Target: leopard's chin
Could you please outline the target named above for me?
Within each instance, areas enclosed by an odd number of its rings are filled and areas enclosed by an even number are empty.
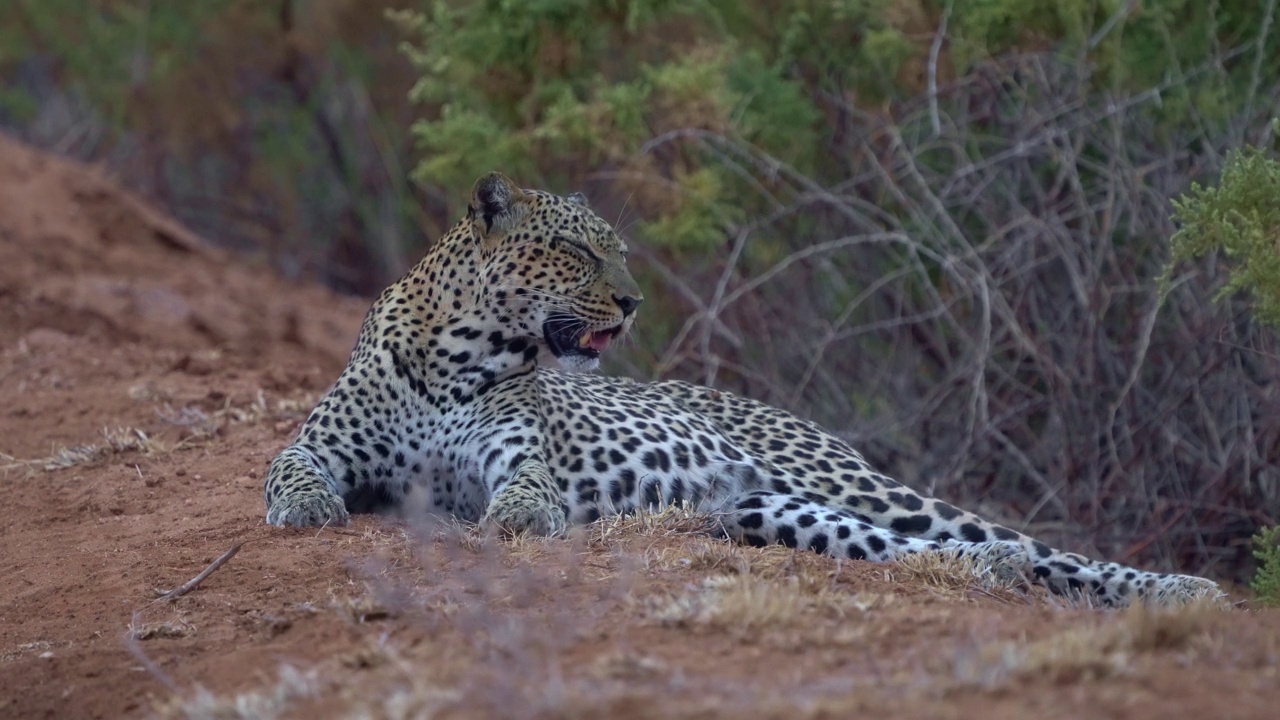
[[[562,356],[555,355],[545,342],[538,342],[539,352],[535,363],[540,367],[558,369],[570,372],[587,372],[595,370],[599,367],[599,358],[591,358],[581,355],[574,354]]]
[[[588,357],[581,355],[570,355],[558,357],[553,356],[552,366],[571,372],[590,372],[598,369],[600,362],[599,357]]]

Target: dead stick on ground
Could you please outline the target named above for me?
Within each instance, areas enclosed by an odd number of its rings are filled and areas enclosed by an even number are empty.
[[[222,555],[215,560],[196,576],[182,585],[172,590],[165,592],[153,602],[171,601],[193,590],[210,575],[237,554],[244,544],[243,541],[234,545]]]

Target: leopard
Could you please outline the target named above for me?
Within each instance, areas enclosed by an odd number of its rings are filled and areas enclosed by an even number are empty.
[[[748,397],[678,380],[643,381],[595,372],[603,354],[631,330],[644,295],[627,266],[628,243],[592,209],[583,195],[522,188],[496,171],[477,179],[464,217],[372,303],[346,367],[302,424],[294,441],[274,458],[263,481],[267,524],[289,528],[346,525],[352,513],[428,513],[514,535],[555,536],[606,517],[681,504],[704,511],[725,538],[753,546],[783,545],[843,559],[887,563],[918,553],[937,552],[971,558],[999,576],[1043,585],[1055,594],[1086,598],[1091,606],[1170,605],[1226,597],[1212,579],[1154,572],[1067,552],[917,491],[877,471],[848,443],[809,420]]]

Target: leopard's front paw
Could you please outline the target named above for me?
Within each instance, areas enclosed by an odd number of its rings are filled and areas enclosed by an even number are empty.
[[[526,534],[537,536],[551,536],[563,533],[567,526],[566,514],[562,507],[557,504],[553,504],[531,492],[523,492],[517,488],[509,488],[495,495],[481,523],[513,535]]]
[[[342,498],[326,490],[317,490],[306,492],[300,492],[280,498],[269,507],[266,519],[269,524],[284,527],[302,527],[343,526],[349,523],[349,515]]]

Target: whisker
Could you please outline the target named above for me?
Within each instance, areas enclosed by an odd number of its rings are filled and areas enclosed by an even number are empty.
[[[634,195],[636,191],[632,190],[627,197],[619,211],[617,220],[614,224],[615,227],[621,227],[625,216],[626,211],[630,201]]]
[[[505,283],[499,283],[495,288],[509,291],[514,294],[541,299],[561,304],[568,307],[572,302],[571,298],[564,295],[536,288],[515,286]]]

